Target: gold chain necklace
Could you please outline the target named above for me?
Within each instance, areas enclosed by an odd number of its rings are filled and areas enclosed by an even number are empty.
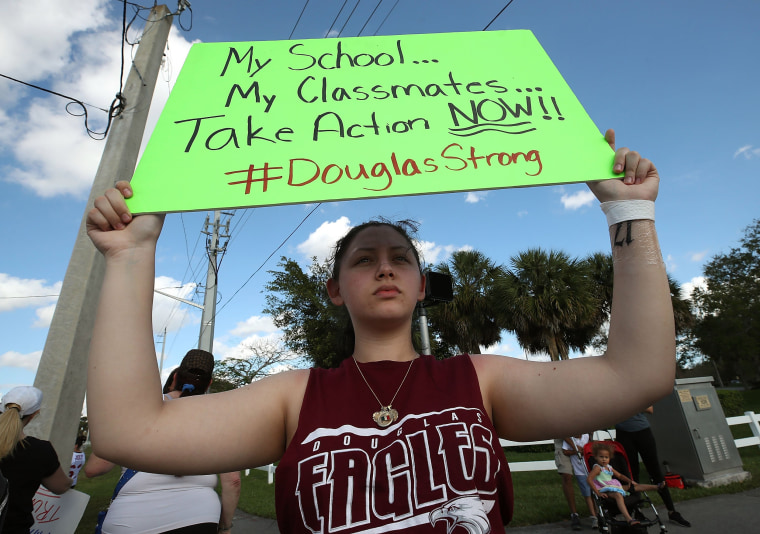
[[[398,420],[398,411],[392,408],[392,404],[397,396],[407,377],[416,358],[411,361],[404,376],[395,393],[390,403],[386,406],[382,403],[374,391],[369,384],[366,378],[360,368],[356,359],[352,357],[355,363],[357,369],[368,388],[380,405],[380,410],[373,413],[372,419],[383,429]]]

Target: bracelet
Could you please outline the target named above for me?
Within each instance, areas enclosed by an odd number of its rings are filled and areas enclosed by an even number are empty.
[[[654,221],[655,210],[653,201],[645,200],[620,200],[616,201],[603,202],[599,205],[606,216],[609,227],[619,223],[627,221],[645,219]]]
[[[218,532],[228,531],[232,529],[233,525],[232,521],[229,525],[225,526],[224,526],[220,523],[218,527]]]

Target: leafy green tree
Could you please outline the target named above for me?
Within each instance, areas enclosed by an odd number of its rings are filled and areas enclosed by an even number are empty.
[[[493,290],[495,282],[501,274],[501,269],[479,251],[459,251],[451,255],[450,261],[437,265],[435,271],[451,276],[454,297],[451,302],[437,305],[429,309],[430,327],[444,353],[437,356],[449,356],[455,352],[479,354],[480,346],[492,345],[500,340],[502,325],[497,322],[495,296]]]
[[[731,249],[729,253],[716,255],[704,268],[707,289],[696,288],[692,297],[698,318],[694,327],[697,348],[715,361],[724,376],[737,376],[747,384],[760,384],[760,219],[756,219],[745,230],[739,246]]]
[[[548,353],[553,361],[567,359],[571,349],[583,350],[601,323],[599,317],[600,300],[590,275],[589,263],[572,258],[560,251],[546,251],[538,248],[526,250],[511,258],[511,267],[496,288],[496,292],[504,324],[514,331],[521,347],[531,353]]]
[[[314,258],[308,271],[304,271],[296,261],[283,257],[278,265],[283,270],[270,272],[272,279],[265,285],[267,306],[263,311],[272,316],[274,324],[284,332],[283,344],[294,353],[301,354],[316,366],[325,368],[336,367],[353,351],[353,340],[348,313],[343,306],[339,307],[331,304],[326,288],[326,282],[330,275],[328,263],[320,263]]]
[[[245,351],[249,356],[242,358],[231,358],[215,361],[211,392],[217,392],[238,388],[277,371],[293,368],[298,356],[276,341],[266,339],[262,339],[244,346]]]

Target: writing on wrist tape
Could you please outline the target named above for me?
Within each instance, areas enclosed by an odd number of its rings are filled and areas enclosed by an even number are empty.
[[[608,225],[610,226],[627,221],[645,219],[654,221],[655,217],[655,205],[653,201],[645,200],[620,200],[616,201],[603,202],[599,205],[606,216]]]

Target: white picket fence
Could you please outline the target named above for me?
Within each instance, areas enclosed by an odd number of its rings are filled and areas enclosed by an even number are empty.
[[[754,437],[742,438],[734,440],[736,447],[741,448],[756,445],[760,448],[760,416],[751,411],[747,411],[743,416],[739,416],[726,418],[726,421],[729,426],[744,424],[749,424]],[[544,471],[557,469],[554,460],[544,460],[542,461],[514,462],[509,463],[510,470],[513,472],[528,471]],[[527,442],[516,442],[502,439],[500,442],[503,447],[507,448],[517,446],[541,445],[548,444],[553,445],[554,441],[550,440]],[[273,464],[256,468],[268,472],[268,481],[271,485],[274,480],[274,474],[275,468]],[[602,432],[604,438],[608,433],[614,440],[615,436],[615,429]],[[251,470],[246,470],[245,474],[248,475]]]

